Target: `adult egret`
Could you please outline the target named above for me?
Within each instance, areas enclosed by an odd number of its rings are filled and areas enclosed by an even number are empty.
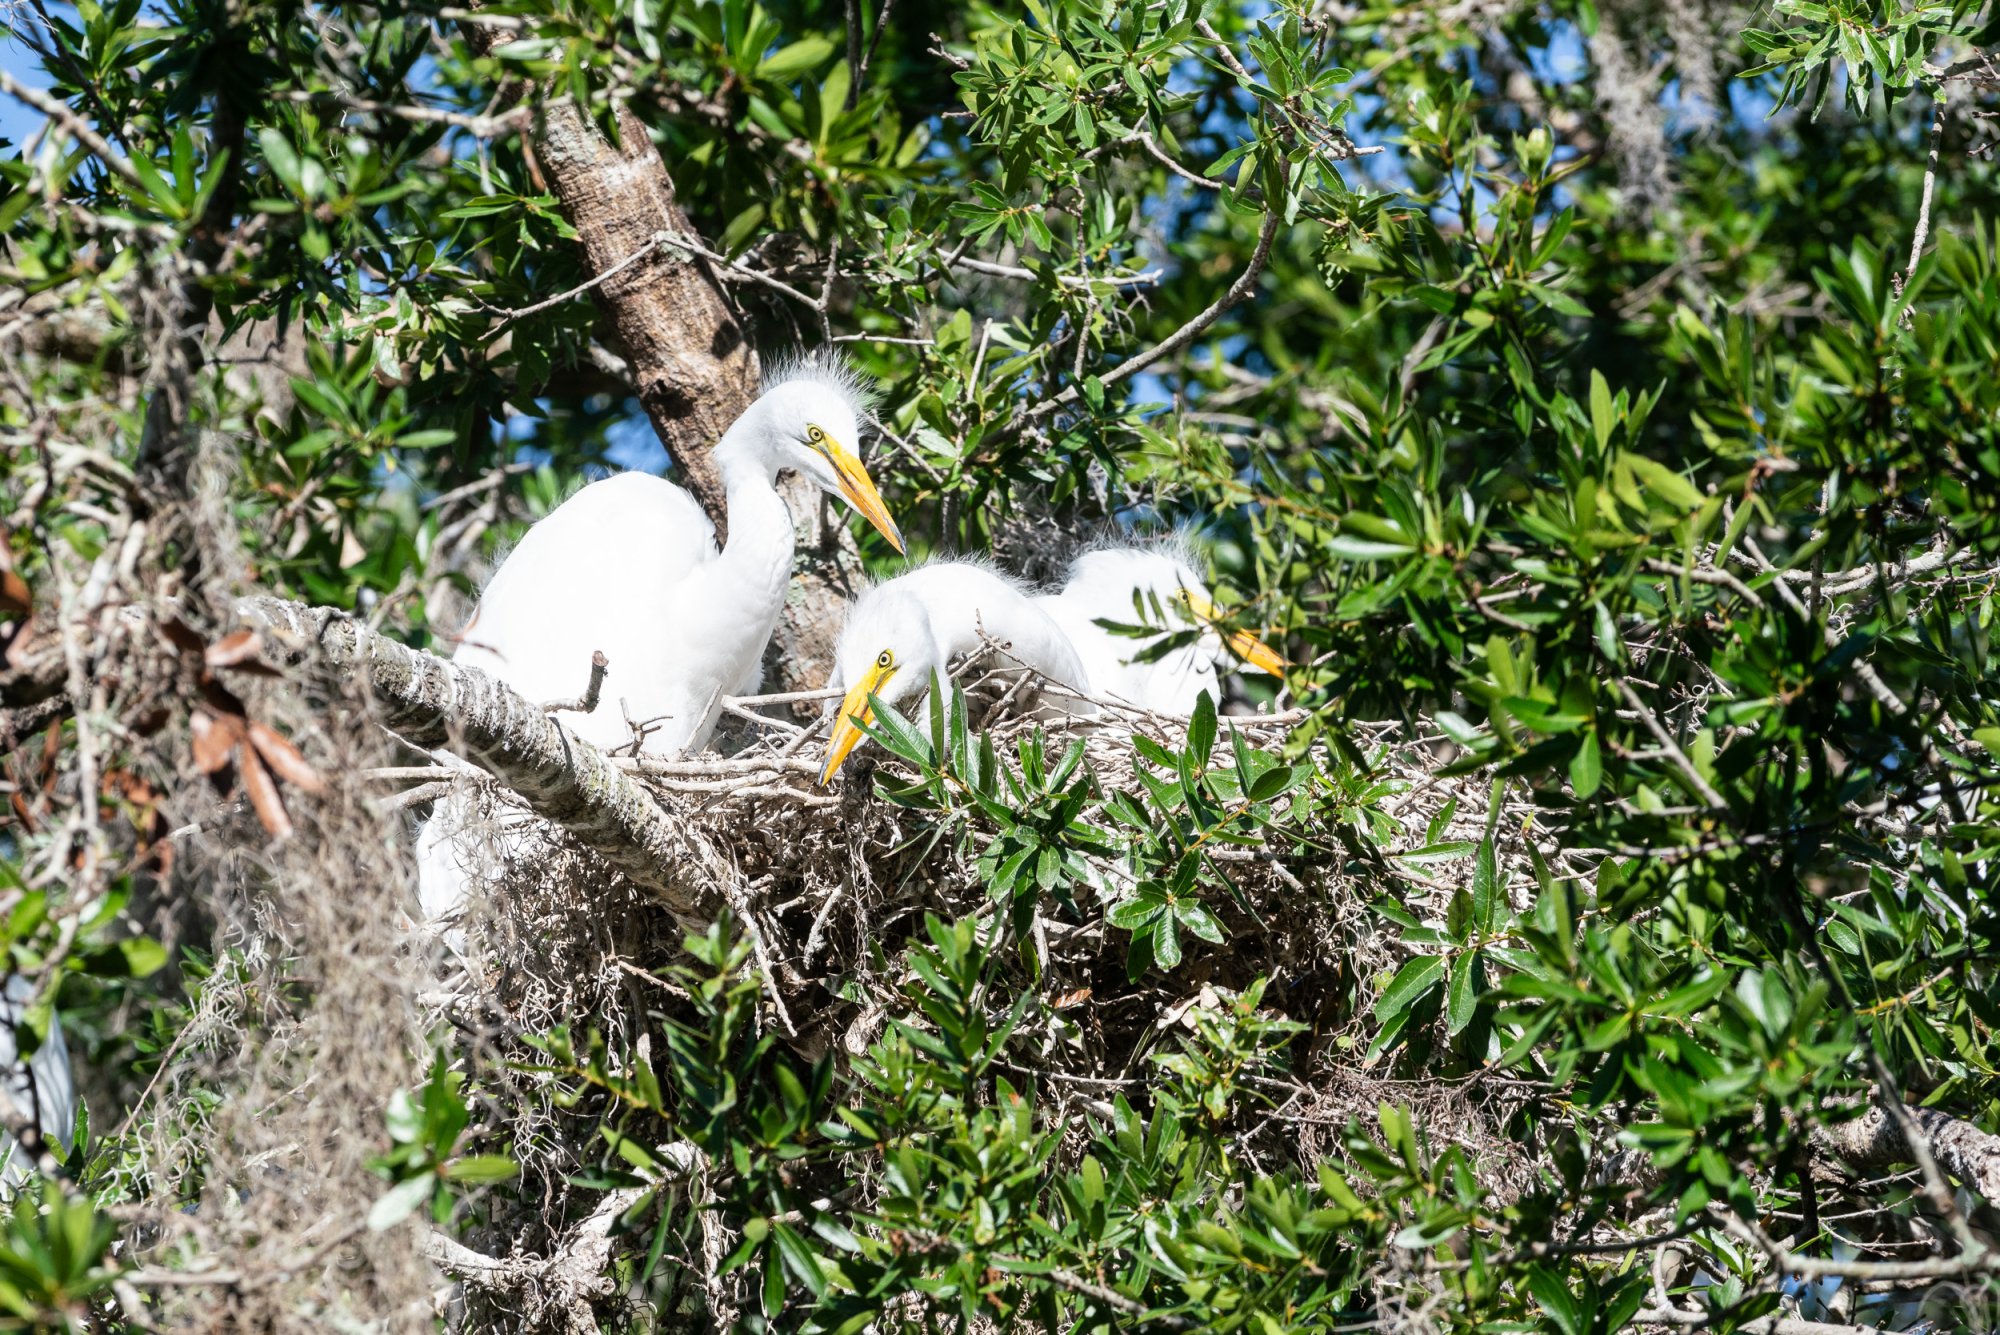
[[[47,1141],[67,1152],[76,1116],[75,1084],[60,1023],[52,1019],[48,1035],[30,1060],[20,1061],[14,1032],[36,994],[31,980],[21,974],[9,974],[0,993],[0,1079],[16,1111],[33,1119]],[[25,1161],[12,1135],[0,1130],[0,1196],[11,1194],[35,1166]]]
[[[577,736],[603,747],[633,742],[627,720],[648,725],[640,750],[668,756],[699,750],[713,731],[723,695],[751,677],[780,614],[794,562],[795,522],[775,484],[780,471],[796,470],[858,510],[900,551],[902,539],[866,469],[853,451],[866,401],[857,380],[836,360],[808,357],[778,371],[765,391],[732,425],[712,452],[728,503],[728,541],[718,551],[711,522],[685,489],[647,473],[622,473],[588,485],[531,528],[489,582],[453,660],[488,671],[532,701],[576,698],[590,677],[592,651],[603,650],[610,666],[601,704],[590,714],[564,714],[563,721]]]
[[[833,686],[846,688],[835,719],[820,782],[827,783],[864,735],[859,725],[874,721],[870,696],[896,706],[930,688],[952,658],[978,649],[989,640],[1002,646],[1018,663],[1069,688],[1081,690],[1086,680],[1085,669],[1068,637],[1021,585],[985,565],[969,561],[939,559],[867,589],[854,601],[836,644]]]
[[[1088,550],[1074,560],[1061,593],[1039,596],[1035,602],[1064,630],[1085,665],[1091,693],[1159,712],[1190,714],[1204,689],[1219,704],[1219,670],[1239,660],[1281,678],[1288,663],[1249,631],[1236,631],[1225,637],[1216,625],[1218,618],[1209,590],[1195,573],[1193,549],[1183,540],[1176,538],[1138,545],[1116,544]],[[1124,626],[1156,625],[1165,623],[1156,635],[1119,634],[1100,623],[1109,622]],[[1159,651],[1160,642],[1174,633],[1199,632],[1190,642]]]
[[[603,650],[610,667],[595,711],[561,716],[574,735],[604,748],[632,744],[637,723],[640,751],[671,757],[700,749],[712,734],[724,695],[751,681],[782,609],[795,554],[795,522],[775,483],[780,472],[793,469],[853,506],[900,551],[903,539],[855,450],[867,404],[863,387],[843,362],[808,356],[775,369],[763,394],[732,424],[712,451],[728,503],[727,541],[718,551],[710,521],[688,492],[656,476],[628,472],[589,484],[532,527],[488,583],[453,660],[488,671],[531,701],[577,698],[590,678],[593,651]],[[468,803],[456,798],[434,816],[419,842],[419,893],[426,915],[435,917],[463,900],[468,874],[462,859],[478,850],[449,848],[467,822]]]

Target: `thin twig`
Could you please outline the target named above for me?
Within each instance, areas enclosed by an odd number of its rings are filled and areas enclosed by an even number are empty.
[[[1163,276],[1159,270],[1147,270],[1137,273],[1113,275],[1058,275],[1056,280],[1064,286],[1082,288],[1098,285],[1119,288],[1154,285]],[[985,275],[1023,281],[1033,281],[1039,276],[1027,268],[1000,264],[967,256],[960,255],[945,258],[945,267],[961,268]]]
[[[1122,361],[1098,378],[1106,388],[1126,379],[1186,346],[1248,296],[1267,263],[1282,216],[1282,210],[1277,201],[1269,201],[1270,206],[1248,264],[1228,289],[1209,306],[1155,345]],[[1079,398],[1080,388],[1073,383],[1057,394],[1047,397],[1020,415],[1022,421],[1031,421]]]
[[[1622,675],[1614,679],[1619,692],[1682,772],[1700,797],[1711,809],[1726,809],[1727,803],[1704,777],[1655,715],[1637,695]]]
[[[864,87],[866,74],[872,62],[894,4],[894,0],[883,0],[865,50],[855,71],[852,86],[856,93]]]
[[[0,69],[0,92],[13,97],[45,115],[82,143],[113,172],[147,198],[151,194],[143,179],[129,161],[64,103],[40,91],[20,85],[4,69]]]
[[[463,130],[477,138],[486,139],[502,137],[526,127],[533,119],[533,106],[525,103],[499,115],[469,114],[411,104],[391,104],[332,91],[289,90],[275,95],[282,100],[306,104],[325,103],[365,115],[389,116],[418,123],[441,124]]]
[[[1895,285],[1899,296],[1908,279],[1917,267],[1928,237],[1931,210],[1946,109],[1946,101],[1940,96],[1935,102],[1929,137],[1927,162],[1923,182],[1919,209],[1908,266]]]
[[[532,305],[507,312],[485,332],[484,340],[490,342],[513,323],[530,316],[563,304],[602,285],[653,252],[671,241],[673,235],[661,230],[632,253],[605,270],[573,288]]]

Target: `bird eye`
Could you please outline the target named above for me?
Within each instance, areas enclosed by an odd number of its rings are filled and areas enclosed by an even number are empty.
[[[822,428],[817,425],[809,425],[807,431],[808,442],[815,447],[824,447],[826,436]]]
[[[884,650],[878,657],[876,661],[877,668],[885,670],[892,666],[894,660],[892,652],[888,650]]]
[[[1181,588],[1178,595],[1180,602],[1185,605],[1191,605],[1191,593],[1187,588]]]

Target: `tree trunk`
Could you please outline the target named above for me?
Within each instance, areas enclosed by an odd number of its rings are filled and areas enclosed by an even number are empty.
[[[557,98],[544,103],[530,141],[531,158],[581,239],[591,276],[600,275],[646,252],[592,291],[610,318],[651,425],[717,530],[718,543],[727,539],[726,502],[710,453],[722,434],[758,393],[760,369],[744,323],[704,264],[653,240],[659,232],[697,236],[649,132],[622,104],[616,111],[620,142],[614,145],[573,98]],[[798,528],[799,556],[779,624],[764,659],[766,688],[800,691],[825,685],[844,608],[862,576],[856,547],[845,526],[827,512],[825,498],[809,483],[793,475],[780,485]],[[478,49],[489,51],[501,34],[475,22],[467,26]]]
[[[593,291],[617,331],[651,425],[681,470],[686,484],[714,523],[719,541],[726,540],[726,503],[710,451],[726,429],[758,395],[758,363],[743,326],[720,289],[698,263],[654,242],[659,231],[693,236],[693,228],[646,128],[624,107],[617,109],[620,143],[613,145],[572,98],[545,103],[532,144],[536,163],[580,237],[591,274],[598,276],[647,252]]]

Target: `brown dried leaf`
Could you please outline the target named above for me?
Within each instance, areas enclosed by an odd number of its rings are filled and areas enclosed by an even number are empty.
[[[196,767],[202,774],[215,775],[225,767],[243,739],[243,727],[240,719],[197,710],[190,718],[193,756]]]
[[[247,731],[249,740],[277,777],[308,793],[319,794],[325,792],[325,785],[294,744],[270,727],[260,722],[250,721]]]
[[[32,612],[33,602],[31,591],[25,581],[11,569],[0,570],[0,612],[25,614]]]
[[[261,652],[262,645],[261,637],[256,630],[240,629],[205,647],[204,660],[209,667],[237,666],[247,661],[255,661]]]
[[[240,755],[239,767],[246,797],[268,833],[278,840],[289,838],[294,831],[275,782],[253,748],[245,747]]]
[[[43,647],[42,643],[46,638],[42,633],[34,615],[30,612],[4,640],[4,653],[0,653],[0,663],[9,668],[17,669],[25,665],[31,656]]]
[[[170,617],[160,619],[155,623],[163,636],[176,648],[188,653],[201,652],[206,649],[206,642],[194,629],[178,618]]]

